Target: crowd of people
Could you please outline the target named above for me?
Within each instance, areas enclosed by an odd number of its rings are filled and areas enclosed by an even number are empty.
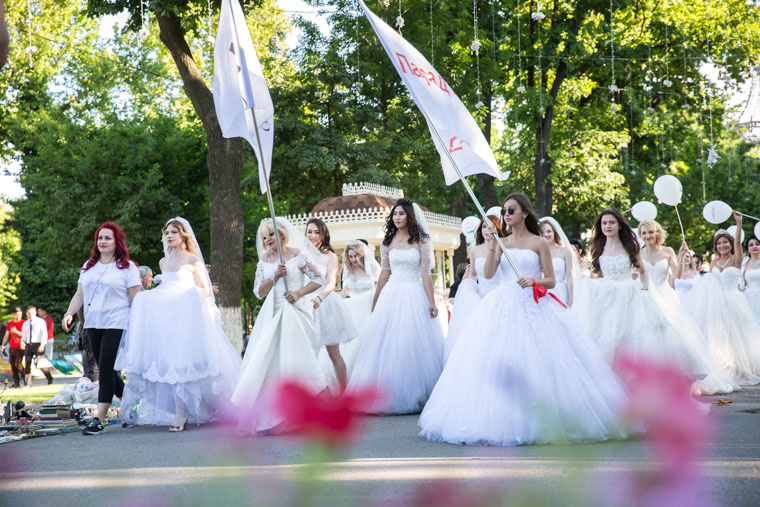
[[[383,415],[420,413],[420,435],[432,441],[486,445],[588,442],[628,436],[620,414],[633,378],[620,377],[615,368],[618,357],[647,360],[677,368],[688,381],[696,404],[699,395],[729,393],[760,382],[760,241],[752,235],[744,242],[721,229],[716,231],[709,273],[684,241],[677,252],[664,245],[665,231],[656,221],[642,221],[635,232],[619,209],[603,209],[593,225],[588,257],[581,241],[568,239],[559,223],[551,217],[538,218],[527,196],[513,192],[481,222],[456,285],[450,291],[453,307],[446,335],[439,321],[432,276],[435,258],[424,214],[410,199],[398,199],[386,220],[378,261],[366,240],[350,240],[339,259],[330,243],[330,231],[323,221],[311,218],[302,234],[285,218],[262,220],[257,232],[258,261],[253,292],[263,303],[248,336],[242,360],[223,332],[208,269],[190,224],[179,216],[168,221],[162,231],[165,256],[160,262],[162,282],[152,290],[153,272],[130,261],[125,233],[112,221],[98,227],[90,258],[82,266],[77,289],[61,322],[68,331],[80,309],[100,384],[98,412],[83,434],[104,433],[108,408],[115,396],[121,399],[123,425],[145,424],[169,426],[171,432],[184,431],[190,425],[234,417],[239,434],[256,435],[288,431],[288,423],[274,407],[280,383],[295,380],[318,396],[356,395],[370,388],[383,392],[361,410]],[[45,350],[45,323],[28,308],[25,324],[18,309],[5,337],[31,357]],[[742,229],[742,213],[734,212],[738,232]]]
[[[19,306],[14,307],[12,318],[4,327],[2,343],[0,347],[10,363],[13,381],[9,388],[20,388],[23,379],[23,384],[28,387],[33,386],[32,371],[33,365],[41,370],[50,385],[54,380],[52,374],[53,367],[49,360],[53,359],[54,349],[54,319],[47,314],[46,308],[30,305],[24,310]]]

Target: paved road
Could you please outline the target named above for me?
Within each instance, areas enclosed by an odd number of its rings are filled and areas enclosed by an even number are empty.
[[[479,495],[505,491],[509,501],[527,500],[526,504],[567,505],[610,504],[609,491],[622,491],[630,474],[654,469],[646,445],[640,440],[571,446],[471,447],[432,443],[417,437],[416,416],[367,418],[362,438],[344,455],[331,458],[322,468],[307,465],[319,453],[294,437],[276,436],[253,438],[234,437],[221,425],[194,427],[183,433],[169,434],[164,427],[110,428],[106,435],[87,437],[77,434],[46,437],[0,446],[0,505],[100,506],[105,505],[275,505],[304,503],[304,498],[318,505],[398,505],[399,500],[413,501],[425,495],[436,498],[432,504],[441,505],[439,495],[451,500],[456,494]],[[707,498],[715,505],[760,506],[760,387],[721,397],[735,401],[732,405],[711,407],[720,422],[718,433],[709,449],[708,457],[699,463]]]

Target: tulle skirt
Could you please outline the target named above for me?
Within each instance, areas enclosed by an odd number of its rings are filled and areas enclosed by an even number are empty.
[[[420,434],[429,440],[461,444],[510,446],[528,444],[585,442],[627,437],[620,420],[620,412],[627,399],[622,383],[608,365],[573,314],[547,296],[534,303],[531,289],[522,289],[515,284],[507,284],[487,295],[466,322],[467,339],[456,342],[443,372],[419,420]]]
[[[253,434],[261,432],[287,430],[282,424],[283,418],[272,409],[278,384],[283,380],[295,380],[317,394],[329,387],[315,356],[315,332],[310,301],[303,297],[293,305],[284,299],[284,286],[279,280],[266,298],[254,325],[241,369],[241,374],[231,398],[239,419],[238,432],[242,434]]]
[[[699,353],[690,346],[673,326],[663,313],[650,292],[642,290],[640,282],[635,280],[615,280],[600,278],[586,280],[581,291],[576,292],[573,309],[610,365],[616,354],[622,354],[633,359],[639,358],[660,363],[669,363],[694,379],[704,378],[709,373],[709,368]]]
[[[760,289],[749,289],[744,292],[748,304],[759,326],[760,324]],[[760,339],[760,337],[757,338]]]
[[[472,279],[464,279],[460,284],[454,300],[454,304],[447,334],[445,339],[444,348],[444,365],[447,360],[457,340],[466,329],[464,325],[470,316],[482,299],[479,291],[479,287],[476,281]]]
[[[652,296],[670,323],[680,334],[685,343],[695,352],[706,366],[706,376],[693,384],[692,388],[693,394],[702,395],[726,394],[741,389],[738,385],[730,380],[713,361],[708,351],[704,336],[699,328],[680,303],[679,297],[675,290],[666,283],[658,285],[650,284],[649,289]]]
[[[555,283],[555,287],[548,291],[553,294],[561,300],[565,305],[569,305],[569,290],[567,284],[562,280],[556,280]]]
[[[437,319],[431,319],[429,313],[429,302],[422,282],[398,282],[390,281],[383,288],[365,331],[360,348],[346,392],[368,387],[378,389],[384,396],[365,411],[374,414],[403,414],[419,412],[427,400],[442,370],[443,348],[443,334]]]
[[[213,304],[198,288],[174,281],[166,281],[155,289],[139,293],[132,303],[129,327],[122,342],[114,367],[128,375],[122,402],[122,419],[133,424],[169,425],[174,422],[175,414],[187,415],[189,423],[203,423],[211,421],[229,409],[229,401],[240,371],[241,359],[222,330],[218,311]]]
[[[348,307],[343,299],[337,294],[333,292],[328,295],[322,302],[318,308],[314,310],[315,340],[315,346],[326,346],[335,345],[348,342],[356,338],[359,333]]]
[[[693,289],[687,301],[687,310],[699,328],[703,331],[711,357],[717,366],[722,369],[723,374],[739,385],[752,385],[760,383],[760,329],[744,296],[737,290],[724,290],[720,281],[714,273],[707,273]]]

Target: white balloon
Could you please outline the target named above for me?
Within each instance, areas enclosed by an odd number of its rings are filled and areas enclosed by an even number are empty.
[[[641,222],[648,220],[654,220],[657,215],[657,210],[656,206],[652,203],[647,201],[642,201],[635,204],[631,209],[632,216],[638,221]]]
[[[682,185],[676,177],[672,175],[662,175],[654,182],[654,195],[662,202],[671,206],[675,206],[680,203],[683,193]]]
[[[709,223],[717,225],[727,220],[731,215],[733,211],[731,207],[723,201],[715,200],[716,201],[711,201],[706,204],[703,209],[703,216]]]
[[[755,225],[754,230],[754,234],[756,238],[760,239],[760,221],[758,221]]]
[[[480,218],[473,216],[469,216],[462,220],[461,228],[462,232],[465,236],[474,234],[480,223]]]
[[[486,215],[488,216],[492,216],[500,219],[501,217],[501,213],[502,207],[500,206],[493,206],[486,211]]]
[[[736,236],[736,225],[735,225],[728,227],[727,231],[731,236],[735,238]],[[745,238],[745,234],[743,230],[741,232],[741,241],[743,242]]]

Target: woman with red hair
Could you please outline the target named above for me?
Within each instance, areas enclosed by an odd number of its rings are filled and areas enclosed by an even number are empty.
[[[137,266],[130,260],[125,233],[115,222],[104,222],[96,231],[91,256],[81,269],[77,289],[63,318],[62,325],[65,331],[69,330],[76,312],[83,307],[85,321],[84,328],[88,329],[94,356],[99,367],[98,413],[83,431],[84,435],[99,434],[105,432],[108,409],[111,405],[114,394],[121,399],[125,385],[113,368],[123,333],[127,327],[131,302],[142,286]]]

